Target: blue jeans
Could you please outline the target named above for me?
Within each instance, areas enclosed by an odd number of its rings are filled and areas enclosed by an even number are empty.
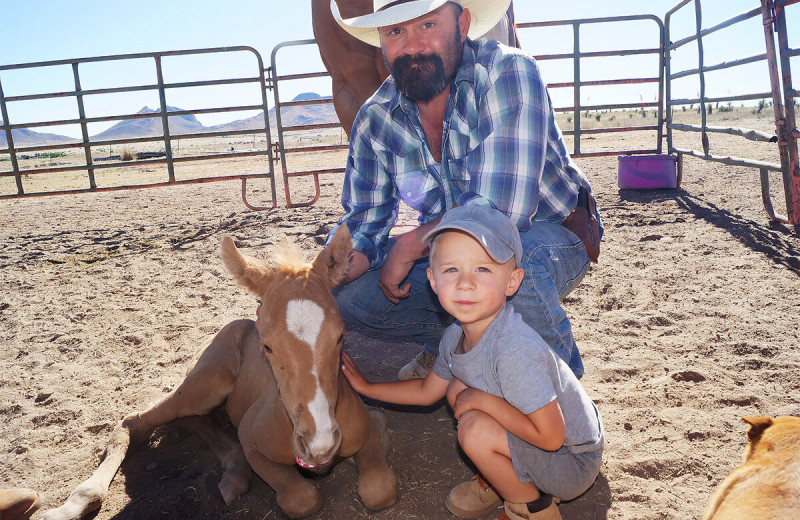
[[[547,222],[533,222],[530,229],[520,233],[524,252],[523,259],[524,279],[518,292],[509,300],[527,324],[537,331],[558,355],[567,363],[579,379],[584,373],[583,364],[572,334],[570,323],[559,300],[570,293],[581,281],[589,266],[589,258],[580,239],[561,225]],[[380,269],[371,269],[353,281],[333,291],[345,323],[359,324],[386,334],[419,340],[429,354],[436,355],[443,330],[453,322],[453,318],[442,308],[428,282],[426,272],[428,265],[427,258],[416,262],[405,281],[412,283],[409,296],[395,305],[386,299],[379,287]]]

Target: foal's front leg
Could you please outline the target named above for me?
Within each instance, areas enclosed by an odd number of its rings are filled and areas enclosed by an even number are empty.
[[[384,509],[394,504],[397,498],[397,481],[395,475],[388,465],[382,439],[384,434],[385,424],[381,425],[377,424],[377,418],[370,412],[367,416],[368,425],[367,430],[367,439],[363,446],[355,455],[355,460],[358,468],[359,476],[358,490],[364,504],[368,508],[375,511]]]
[[[397,483],[395,475],[389,467],[386,458],[386,451],[382,441],[385,435],[385,417],[379,410],[368,411],[359,397],[352,389],[344,376],[339,376],[339,397],[336,410],[337,419],[342,428],[343,437],[341,455],[346,456],[353,455],[359,472],[358,492],[365,506],[372,510],[381,510],[394,504],[397,498]]]
[[[278,505],[286,515],[292,518],[300,518],[313,514],[323,506],[318,490],[312,482],[302,476],[293,463],[290,440],[291,427],[281,423],[281,414],[270,413],[276,407],[267,405],[268,397],[262,397],[245,413],[238,427],[239,439],[250,467],[275,491]],[[286,464],[274,462],[265,453],[282,453],[286,459]]]

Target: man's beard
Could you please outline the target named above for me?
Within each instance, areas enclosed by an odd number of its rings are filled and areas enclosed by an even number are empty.
[[[442,58],[436,54],[428,55],[405,55],[396,59],[391,67],[391,73],[395,81],[397,90],[413,101],[427,103],[449,86],[450,79],[446,74]]]
[[[455,76],[461,61],[463,51],[460,27],[456,24],[454,38],[449,46],[445,49],[444,58],[435,53],[427,54],[405,55],[398,58],[389,66],[388,61],[384,58],[395,82],[397,90],[413,101],[426,103],[448,88]],[[445,67],[444,59],[448,61],[448,68]]]

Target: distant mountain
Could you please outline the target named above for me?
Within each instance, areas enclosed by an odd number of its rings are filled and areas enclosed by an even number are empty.
[[[169,116],[170,135],[210,132],[228,132],[238,130],[254,130],[263,128],[263,113],[259,112],[257,115],[228,123],[206,127],[193,115]],[[160,116],[137,119],[120,121],[108,129],[96,135],[92,136],[92,140],[108,140],[160,136],[164,134]],[[333,105],[329,103],[315,105],[284,107],[281,110],[282,125],[287,126],[312,125],[338,122]],[[76,142],[78,139],[55,134],[40,133],[27,129],[12,130],[15,146],[35,146]],[[291,101],[305,101],[323,99],[320,95],[313,93],[301,93]],[[161,110],[144,107],[137,114],[158,114]],[[269,110],[271,126],[274,133],[276,123],[275,108]],[[5,133],[0,130],[0,147],[4,148],[7,146]],[[182,110],[183,109],[167,106],[169,112]]]
[[[120,121],[108,129],[92,137],[93,140],[107,140],[159,136],[163,135],[163,125],[160,117],[146,118]],[[170,135],[178,135],[201,132],[206,128],[192,114],[177,116],[168,116]],[[162,110],[144,107],[136,114],[159,114]],[[167,106],[167,112],[179,111],[182,109]]]
[[[283,107],[281,111],[281,121],[284,126],[292,126],[334,123],[338,123],[338,118],[331,103],[324,104]],[[216,131],[254,130],[263,128],[263,111],[252,117],[223,124],[207,127],[207,131]],[[315,93],[301,93],[291,101],[309,101],[323,99],[323,97]],[[268,111],[273,132],[275,131],[277,122],[275,106]]]
[[[15,147],[45,145],[43,144],[59,144],[72,143],[77,141],[77,139],[56,134],[35,132],[29,129],[13,129],[12,136]],[[7,148],[7,140],[5,132],[0,129],[0,148]],[[0,120],[1,125],[3,120]]]

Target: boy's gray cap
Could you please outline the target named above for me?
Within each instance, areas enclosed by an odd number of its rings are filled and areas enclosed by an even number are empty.
[[[492,259],[499,263],[505,263],[513,257],[517,268],[521,265],[522,253],[522,247],[519,232],[515,224],[504,214],[488,205],[469,204],[450,209],[444,215],[441,221],[431,230],[423,236],[423,242],[430,242],[441,232],[448,230],[457,230],[467,233],[478,241],[487,252]]]

